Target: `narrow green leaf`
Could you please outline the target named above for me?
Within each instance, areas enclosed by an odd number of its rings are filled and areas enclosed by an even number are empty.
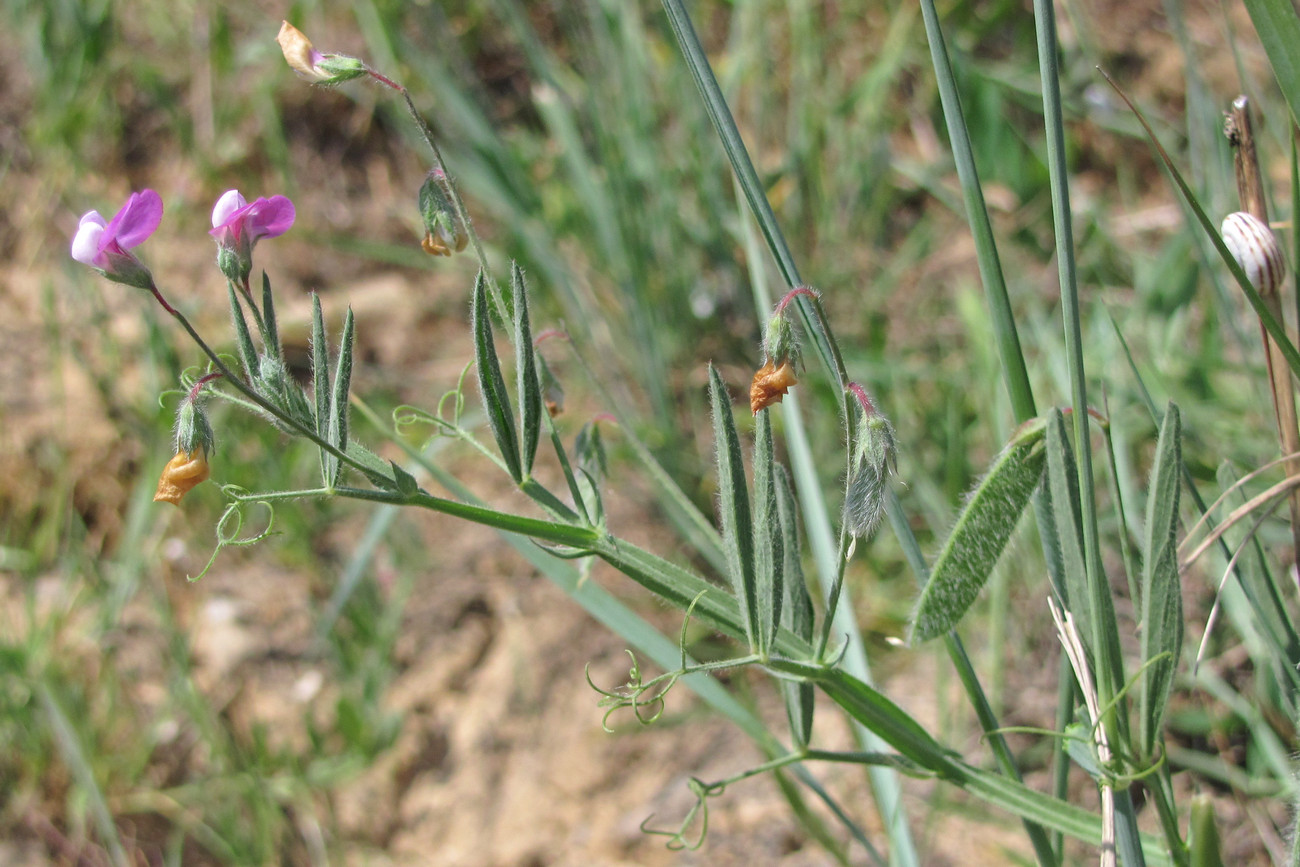
[[[709,365],[710,387],[716,456],[718,466],[721,520],[727,553],[729,577],[738,602],[745,613],[746,634],[752,651],[756,648],[759,631],[755,581],[755,568],[750,508],[740,445],[727,389],[716,368]]]
[[[1073,453],[1061,411],[1054,409],[1048,419],[1048,478],[1058,541],[1060,545],[1064,570],[1064,585],[1068,598],[1062,600],[1064,606],[1073,616],[1086,649],[1091,653],[1094,674],[1104,669],[1114,682],[1122,683],[1122,660],[1118,640],[1119,632],[1108,582],[1095,588],[1090,584],[1086,569],[1080,499]]]
[[[241,303],[236,294],[233,284],[228,281],[228,292],[233,324],[235,329],[237,342],[241,359],[247,380],[252,384],[256,381],[260,368],[257,351],[252,341]]]
[[[480,271],[473,291],[472,312],[477,378],[491,429],[507,469],[517,484],[523,480],[515,422],[494,341],[487,301],[485,273]]]
[[[313,292],[311,297],[313,308],[312,314],[311,357],[315,410],[315,431],[318,437],[328,441],[329,427],[329,383],[327,342],[319,296]],[[334,474],[337,459],[323,448],[319,448],[319,452],[323,484],[328,487]]]
[[[782,572],[784,567],[783,538],[779,510],[770,411],[762,410],[756,417],[756,446],[753,461],[755,508],[753,518],[753,537],[756,548],[755,566],[756,578],[755,592],[757,653],[766,657],[780,621],[784,593]]]
[[[126,867],[133,862],[126,853],[103,791],[96,777],[95,770],[88,758],[80,733],[73,726],[72,719],[63,710],[47,682],[48,678],[36,677],[34,690],[48,724],[47,729],[67,770],[79,788],[84,810],[88,813],[98,834],[98,841],[114,867]]]
[[[587,524],[591,523],[590,515],[587,513],[581,492],[578,487],[577,481],[565,448],[553,421],[548,413],[544,420],[552,445],[566,482],[571,497],[577,510]]]
[[[1179,517],[1181,452],[1180,413],[1172,401],[1167,408],[1158,441],[1155,461],[1151,471],[1146,513],[1146,527],[1143,542],[1143,559],[1140,633],[1142,661],[1149,664],[1144,670],[1139,702],[1142,747],[1147,758],[1155,758],[1161,722],[1179,659],[1183,635],[1182,604],[1177,552],[1177,529]]]
[[[279,337],[272,290],[269,277],[264,270],[263,275],[262,314],[263,340],[266,352],[278,358],[283,356]]]
[[[517,262],[512,264],[511,277],[514,323],[514,341],[522,433],[521,454],[522,473],[525,477],[530,474],[539,443],[542,421],[543,405],[540,379],[538,373],[530,326],[526,284],[523,272]]]
[[[1046,424],[1037,419],[1021,426],[971,494],[935,563],[929,580],[923,589],[914,615],[910,641],[915,644],[941,635],[954,628],[973,602],[990,575],[1041,478],[1044,459],[1043,440]]]
[[[814,609],[802,568],[798,530],[797,506],[790,479],[783,466],[778,463],[775,467],[777,479],[777,503],[782,541],[783,566],[782,571],[785,597],[781,613],[781,624],[795,634],[811,644],[815,625]],[[810,682],[784,682],[784,696],[792,737],[798,747],[806,747],[810,741],[814,710],[814,687]]]
[[[1048,480],[1055,524],[1054,530],[1061,554],[1064,573],[1062,607],[1071,613],[1086,647],[1092,648],[1093,640],[1091,603],[1088,591],[1082,532],[1076,467],[1064,420],[1059,410],[1053,409],[1049,417],[1047,441]]]
[[[984,196],[956,80],[933,0],[925,0],[920,4],[945,123],[962,192],[967,219],[975,246],[981,281],[989,307],[991,325],[1002,364],[1004,381],[1017,419],[1023,423],[1036,415],[1035,405],[995,239]]]
[[[1220,851],[1220,840],[1217,828],[1214,805],[1209,795],[1197,794],[1192,797],[1188,827],[1188,836],[1187,843],[1189,859],[1188,863],[1189,867],[1224,867]]]
[[[350,381],[352,372],[355,332],[353,312],[349,306],[346,312],[340,344],[339,356],[336,363],[331,395],[328,433],[326,440],[342,451],[347,451],[349,432],[348,428]],[[335,459],[332,463],[333,469],[329,485],[337,485],[341,477],[342,463]]]
[[[1300,124],[1300,19],[1291,0],[1245,0],[1244,4],[1251,18],[1283,95],[1290,109],[1293,124]]]
[[[797,635],[810,643],[813,637],[815,616],[810,593],[803,572],[800,553],[801,549],[798,530],[798,509],[789,475],[781,464],[776,464],[778,513],[782,538],[783,567],[782,571],[785,594],[785,603],[781,611],[781,622]]]

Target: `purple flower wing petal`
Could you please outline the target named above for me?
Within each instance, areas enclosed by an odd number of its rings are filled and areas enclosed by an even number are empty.
[[[163,205],[160,195],[151,189],[132,194],[122,209],[118,211],[108,225],[101,240],[101,250],[114,241],[121,247],[127,249],[137,246],[148,238],[159,226],[163,213]]]
[[[284,195],[277,195],[267,199],[260,199],[255,203],[256,209],[249,219],[250,230],[254,238],[269,238],[276,237],[288,231],[295,221],[296,213],[293,203]]]

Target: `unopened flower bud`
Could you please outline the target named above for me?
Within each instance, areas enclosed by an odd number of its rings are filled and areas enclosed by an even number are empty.
[[[886,485],[895,468],[896,439],[892,425],[877,409],[863,387],[851,382],[848,388],[851,399],[850,411],[857,413],[856,440],[849,445],[852,452],[851,469],[847,485],[843,510],[843,519],[846,530],[856,538],[870,537],[874,532],[884,511]]]
[[[468,242],[468,235],[455,210],[445,185],[447,181],[441,170],[435,168],[426,178],[419,191],[418,203],[426,234],[422,242],[423,249],[432,255],[450,256],[465,249]]]
[[[178,452],[193,452],[200,449],[205,455],[214,449],[215,436],[206,412],[196,398],[186,398],[178,409],[175,431],[175,445]]]

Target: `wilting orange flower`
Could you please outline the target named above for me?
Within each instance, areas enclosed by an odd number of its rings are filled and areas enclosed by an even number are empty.
[[[780,401],[790,388],[798,383],[791,364],[787,359],[777,368],[770,359],[755,374],[751,385],[750,396],[751,411],[756,415],[758,411]]]
[[[153,501],[163,501],[178,505],[185,494],[196,486],[209,478],[210,472],[205,451],[201,448],[191,452],[180,451],[170,460],[164,469],[159,481]]]
[[[465,249],[468,241],[468,235],[461,230],[450,233],[440,226],[437,233],[429,232],[422,241],[422,248],[431,255],[450,256]]]

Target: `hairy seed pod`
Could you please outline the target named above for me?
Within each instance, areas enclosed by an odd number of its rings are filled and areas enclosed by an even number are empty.
[[[1285,274],[1285,262],[1280,244],[1271,229],[1258,218],[1247,212],[1234,212],[1226,217],[1222,225],[1222,234],[1224,242],[1255,288],[1264,295],[1276,292],[1281,285]]]

